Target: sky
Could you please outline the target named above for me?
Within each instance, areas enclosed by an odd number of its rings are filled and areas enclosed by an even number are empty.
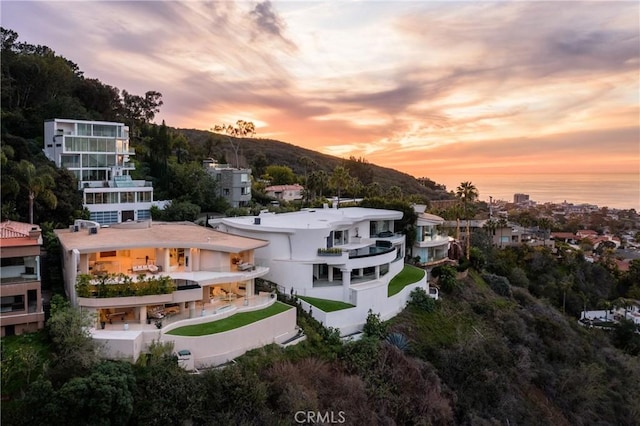
[[[418,177],[491,173],[640,173],[640,4],[636,2],[519,1],[515,2],[351,1],[181,1],[117,1],[45,2],[4,0],[0,3],[1,25],[18,33],[22,42],[46,45],[78,65],[86,77],[141,95],[150,89],[162,93],[164,104],[155,120],[173,127],[208,130],[216,124],[233,123],[239,119],[255,122],[258,137],[275,139],[339,157],[363,157],[371,163],[399,170]]]

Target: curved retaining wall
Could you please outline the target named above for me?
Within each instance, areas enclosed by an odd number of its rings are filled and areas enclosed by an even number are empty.
[[[175,324],[163,330],[160,340],[164,342],[173,342],[175,351],[190,349],[196,368],[208,367],[223,364],[241,355],[250,350],[274,343],[281,343],[296,335],[296,309],[292,307],[286,311],[251,324],[235,329],[210,335],[194,337],[167,335],[166,331],[186,325],[195,324],[211,321],[212,316],[195,318]],[[235,310],[216,315],[216,319],[226,317],[238,312]],[[267,306],[262,306],[257,309],[262,309]]]

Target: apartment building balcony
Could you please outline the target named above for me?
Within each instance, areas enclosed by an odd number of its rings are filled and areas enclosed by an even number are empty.
[[[420,241],[416,241],[415,244],[416,247],[426,248],[427,247],[434,247],[450,243],[449,242],[449,237],[445,235],[435,235],[433,236],[426,236]]]

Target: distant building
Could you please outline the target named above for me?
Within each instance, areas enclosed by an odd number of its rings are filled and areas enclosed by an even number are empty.
[[[0,223],[0,254],[2,265],[0,269],[1,295],[0,318],[1,336],[17,335],[27,332],[33,332],[44,327],[44,313],[42,303],[40,265],[40,250],[42,243],[41,230],[38,225],[9,221]]]
[[[219,196],[228,201],[231,206],[235,208],[248,206],[251,199],[251,169],[238,168],[234,168],[227,164],[220,164],[212,159],[207,159],[202,162],[206,171],[215,178],[217,183]]]
[[[529,201],[529,194],[517,193],[515,194],[514,195],[514,204],[518,204],[525,203]]]
[[[276,198],[280,200],[288,201],[299,200],[303,198],[304,187],[298,184],[291,185],[277,185],[266,187],[265,190],[266,195]]]
[[[66,168],[75,175],[78,181],[78,189],[83,191],[83,205],[90,211],[90,219],[103,225],[131,221],[150,219],[150,207],[154,205],[152,184],[143,180],[132,180],[130,173],[136,167],[129,160],[136,153],[129,146],[129,127],[121,123],[64,119],[53,119],[44,122],[44,154],[58,166]]]

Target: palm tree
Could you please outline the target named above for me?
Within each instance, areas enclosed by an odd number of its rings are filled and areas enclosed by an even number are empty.
[[[476,201],[479,196],[479,193],[476,187],[470,181],[465,181],[458,186],[456,190],[456,196],[461,202],[463,206],[464,219],[468,219],[471,212],[470,206]]]
[[[456,197],[461,201],[463,208],[463,219],[467,219],[467,229],[466,246],[467,258],[469,257],[470,251],[470,243],[469,220],[471,215],[471,211],[470,207],[475,201],[479,197],[479,193],[476,187],[469,181],[463,181],[456,189]]]
[[[49,166],[40,167],[37,171],[35,166],[30,162],[22,159],[18,165],[18,174],[20,177],[22,187],[27,190],[29,202],[29,220],[32,225],[35,218],[33,212],[35,199],[38,198],[47,204],[47,206],[53,209],[57,206],[57,199],[54,193],[51,189],[55,187],[54,172]]]
[[[381,188],[379,183],[377,182],[373,182],[366,186],[366,193],[367,197],[372,198],[379,197],[381,194]]]
[[[336,166],[330,178],[330,183],[337,189],[338,205],[340,201],[341,195],[341,190],[347,186],[351,178],[349,171],[342,166]]]
[[[395,185],[392,185],[388,190],[386,195],[391,199],[394,200],[402,200],[403,196],[403,194],[402,190],[399,186]]]
[[[304,167],[304,184],[306,188],[305,193],[305,201],[308,205],[309,199],[309,178],[308,173],[309,175],[309,169],[312,168],[317,167],[317,163],[314,160],[307,156],[302,156],[298,158],[298,162]]]
[[[329,178],[327,173],[323,170],[317,170],[319,171],[314,171],[309,175],[308,182],[308,190],[313,192],[314,199],[318,195],[322,197]]]
[[[356,200],[356,198],[358,194],[360,194],[364,187],[360,181],[360,179],[356,177],[353,177],[349,180],[348,185],[349,191],[351,192],[353,199],[354,203]]]

